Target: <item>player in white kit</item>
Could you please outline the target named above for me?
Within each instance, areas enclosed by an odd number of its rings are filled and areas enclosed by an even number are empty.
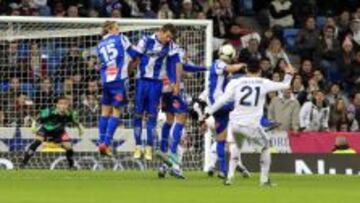
[[[270,164],[271,164],[270,144],[268,135],[264,130],[260,123],[261,117],[262,117],[267,93],[274,91],[284,90],[289,88],[294,70],[290,64],[285,68],[284,72],[286,73],[282,82],[276,82],[260,77],[261,71],[256,60],[251,60],[246,69],[247,73],[246,77],[242,77],[231,81],[226,88],[223,96],[219,99],[210,107],[207,117],[217,112],[223,106],[231,102],[235,102],[234,110],[230,114],[230,122],[229,127],[232,133],[231,132],[227,138],[227,142],[229,143],[230,156],[228,174],[224,185],[231,185],[233,180],[234,175],[242,145],[245,139],[259,146],[261,151],[260,160],[260,184],[263,186],[272,186],[269,177]]]

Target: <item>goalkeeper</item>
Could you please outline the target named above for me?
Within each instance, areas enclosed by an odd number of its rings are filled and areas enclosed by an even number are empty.
[[[42,109],[38,118],[32,122],[32,132],[36,134],[35,140],[30,144],[25,153],[24,158],[21,163],[20,168],[24,168],[32,157],[39,146],[45,141],[51,141],[59,144],[66,152],[66,158],[69,165],[69,169],[73,169],[74,167],[73,153],[74,153],[69,135],[66,133],[65,128],[68,124],[73,124],[78,127],[79,132],[79,136],[83,136],[83,126],[79,123],[77,113],[69,108],[70,102],[68,98],[60,95],[56,102],[56,106],[51,108]],[[40,125],[36,126],[38,122]]]

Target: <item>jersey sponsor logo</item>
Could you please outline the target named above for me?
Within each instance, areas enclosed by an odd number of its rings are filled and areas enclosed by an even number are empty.
[[[109,76],[113,76],[117,74],[118,72],[118,70],[115,64],[111,64],[107,67],[106,71],[106,75]]]
[[[123,95],[122,94],[118,94],[115,96],[115,100],[118,101],[122,101],[123,99]]]

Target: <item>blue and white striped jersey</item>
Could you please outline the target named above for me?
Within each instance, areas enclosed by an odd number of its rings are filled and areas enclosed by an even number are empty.
[[[220,60],[215,60],[210,69],[210,73],[208,79],[209,81],[208,86],[208,90],[209,92],[208,97],[210,104],[212,104],[224,94],[225,88],[228,82],[227,75],[228,75],[226,70],[227,64],[224,62]]]
[[[97,47],[97,52],[100,62],[100,68],[101,80],[103,84],[105,83],[123,80],[128,78],[128,66],[131,58],[136,56],[136,52],[132,48],[131,44],[127,37],[121,34],[119,35],[105,35],[99,43]]]
[[[174,48],[174,43],[171,42],[166,44],[162,44],[157,38],[157,34],[154,34],[150,36],[145,36],[141,39],[136,47],[136,51],[141,55],[139,68],[137,74],[137,78],[144,78],[160,80],[164,79],[167,74],[166,67],[166,59],[171,53]]]

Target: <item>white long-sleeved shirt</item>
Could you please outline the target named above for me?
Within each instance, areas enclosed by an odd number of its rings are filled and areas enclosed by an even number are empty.
[[[283,90],[289,88],[292,79],[292,75],[285,75],[283,82],[275,82],[268,79],[257,77],[243,77],[236,79],[232,80],[225,89],[225,93],[215,103],[209,110],[209,114],[213,114],[223,106],[229,102],[234,101],[235,105],[234,110],[230,114],[230,118],[231,122],[241,125],[246,126],[252,125],[259,126],[261,118],[263,115],[263,111],[266,99],[266,94],[269,92]]]
[[[328,124],[329,120],[330,109],[329,106],[318,107],[311,101],[307,101],[309,102],[305,102],[300,110],[299,117],[300,124],[300,128],[304,128],[309,131],[317,131],[327,129],[329,128]]]

